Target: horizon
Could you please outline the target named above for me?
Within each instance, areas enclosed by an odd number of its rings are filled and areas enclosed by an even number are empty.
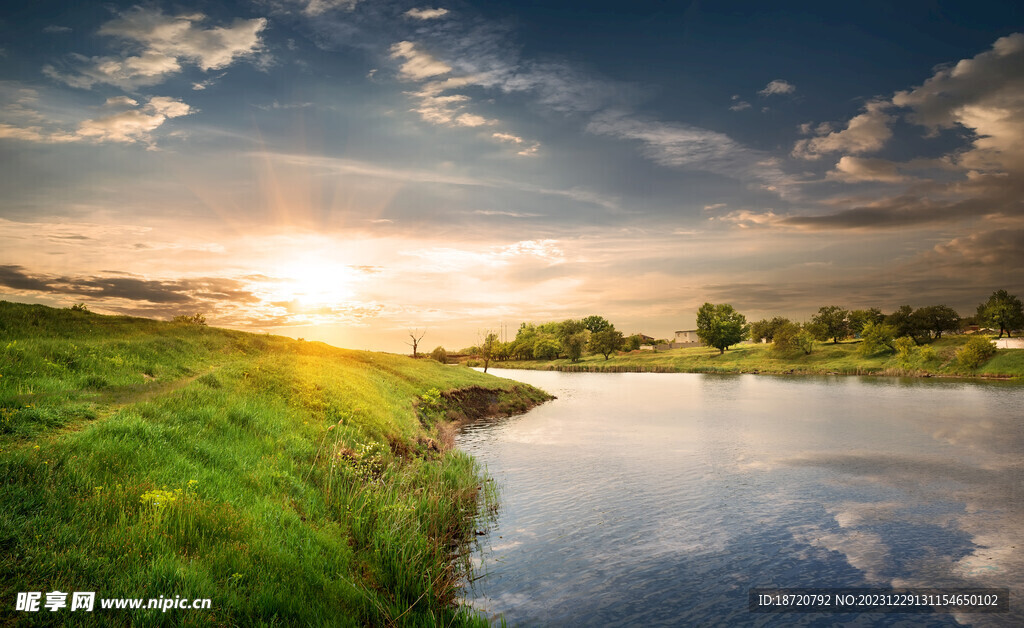
[[[65,307],[82,301],[94,312],[166,319],[201,312],[211,325],[317,340],[341,347],[408,353],[408,329],[427,330],[420,348],[459,350],[504,327],[511,338],[520,324],[601,315],[623,332],[670,338],[673,331],[692,329],[701,303],[730,303],[750,321],[778,315],[804,321],[825,304],[855,309],[946,304],[966,317],[995,290],[1024,293],[1024,8],[1008,2],[832,6],[679,3],[399,2],[364,0],[257,0],[208,6],[189,3],[38,3],[0,17],[5,42],[0,54],[0,149],[4,157],[0,227],[0,299]]]

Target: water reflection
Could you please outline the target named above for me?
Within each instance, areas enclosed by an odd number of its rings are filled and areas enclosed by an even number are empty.
[[[476,582],[468,601],[487,612],[502,613],[511,625],[634,624],[857,625],[1023,625],[1019,609],[1012,615],[753,615],[746,611],[746,590],[756,586],[1011,586],[1016,596],[1024,591],[1024,560],[1021,553],[1024,429],[1019,415],[1024,386],[874,378],[801,378],[667,374],[578,374],[514,371],[496,372],[546,389],[560,398],[513,420],[467,426],[458,444],[485,462],[502,487],[502,511],[478,558],[487,575]]]

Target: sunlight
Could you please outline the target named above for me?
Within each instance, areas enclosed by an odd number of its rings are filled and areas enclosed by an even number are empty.
[[[350,266],[331,261],[309,260],[301,260],[286,263],[277,268],[274,274],[281,281],[270,289],[273,300],[293,302],[304,308],[312,309],[320,307],[341,305],[355,296],[353,285],[359,278],[359,273]]]

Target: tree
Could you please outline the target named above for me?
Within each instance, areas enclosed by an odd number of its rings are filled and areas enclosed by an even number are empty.
[[[625,342],[623,334],[612,327],[611,328],[592,333],[590,338],[590,342],[588,347],[591,352],[601,353],[607,361],[611,353],[622,348]]]
[[[533,356],[535,359],[548,360],[556,359],[560,350],[560,347],[557,341],[551,338],[542,337],[537,339],[533,347]]]
[[[869,323],[880,324],[884,322],[885,316],[879,308],[871,308],[864,310],[856,310],[850,311],[848,317],[849,329],[849,333],[853,335],[861,335],[865,326]]]
[[[593,315],[582,319],[581,324],[592,333],[596,333],[615,328],[607,319],[600,316]]]
[[[480,356],[484,363],[484,373],[486,373],[489,365],[489,362],[496,357],[497,348],[500,343],[497,335],[492,332],[487,332],[484,340],[480,346]]]
[[[437,346],[431,353],[431,358],[443,364],[447,364],[447,353],[443,346]]]
[[[864,327],[861,334],[862,342],[858,349],[861,354],[865,356],[869,356],[879,352],[884,348],[895,351],[894,341],[896,332],[894,327],[883,323],[868,322]]]
[[[736,311],[730,304],[718,304],[704,303],[698,311],[697,316],[697,336],[706,345],[718,348],[721,355],[731,345],[741,342],[749,334],[749,327],[744,316]]]
[[[781,355],[792,353],[799,351],[808,356],[812,352],[814,347],[815,337],[809,330],[789,321],[775,330],[773,341],[772,352]]]
[[[417,348],[419,343],[422,339],[426,332],[425,328],[422,333],[418,330],[408,330],[408,334],[412,342],[405,343],[413,348],[413,352],[412,357],[417,359]],[[419,334],[418,338],[416,334]]]
[[[584,329],[569,336],[563,341],[562,346],[564,350],[572,362],[578,362],[580,359],[588,343],[589,332]]]
[[[991,295],[987,302],[978,306],[978,319],[986,324],[999,328],[999,339],[1006,331],[1008,338],[1012,329],[1019,329],[1024,326],[1024,308],[1020,299],[1004,290],[998,290]]]
[[[896,337],[910,337],[917,344],[921,344],[921,339],[927,335],[927,332],[921,328],[921,316],[915,317],[913,309],[908,305],[904,305],[885,318],[885,323],[894,328]]]
[[[961,318],[954,309],[944,305],[935,305],[917,309],[913,315],[918,329],[928,333],[935,339],[939,339],[943,332],[953,332],[959,330]]]
[[[774,337],[776,330],[782,326],[791,322],[788,318],[776,316],[769,320],[765,319],[756,322],[751,325],[750,337],[754,340],[765,339],[769,342],[773,342]]]
[[[812,317],[812,321],[814,328],[818,335],[816,339],[824,341],[831,337],[833,344],[846,337],[849,333],[848,311],[838,306],[822,306],[816,315]]]

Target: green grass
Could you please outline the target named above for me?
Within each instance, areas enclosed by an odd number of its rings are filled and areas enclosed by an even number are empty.
[[[974,376],[1024,378],[1024,349],[999,349],[994,357],[976,369],[964,369],[954,359],[956,351],[967,339],[963,335],[943,338],[929,345],[935,352],[931,359],[915,354],[904,360],[888,351],[865,357],[859,353],[860,341],[841,342],[837,344],[817,343],[811,354],[792,353],[781,356],[773,352],[768,344],[742,344],[734,346],[721,355],[717,349],[702,347],[673,349],[661,352],[635,351],[612,356],[606,361],[602,355],[587,356],[574,364],[568,360],[491,362],[497,367],[544,370],[634,372],[693,372],[803,374],[845,374],[922,376],[927,375],[969,377]]]
[[[482,470],[466,455],[442,447],[450,431],[445,422],[472,410],[469,398],[483,399],[490,412],[525,408],[547,397],[540,391],[463,368],[386,354],[343,350],[322,344],[205,327],[0,302],[0,615],[0,624],[291,625],[333,626],[487,624],[456,603],[459,581],[467,566],[459,545],[471,537],[481,508]],[[95,591],[98,598],[211,597],[211,610],[125,610],[13,612],[18,591]]]

